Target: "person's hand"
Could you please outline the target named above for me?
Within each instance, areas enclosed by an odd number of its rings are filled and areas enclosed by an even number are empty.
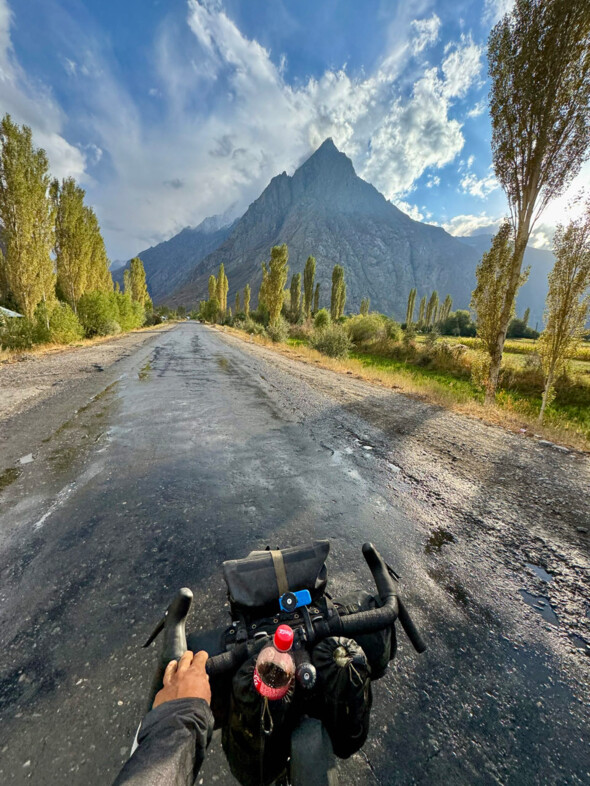
[[[179,661],[174,660],[169,663],[165,671],[163,679],[163,688],[157,693],[153,704],[154,708],[167,701],[183,698],[202,698],[210,705],[211,693],[208,676],[206,672],[205,667],[209,654],[202,650],[195,655],[190,651],[186,651],[181,657]]]

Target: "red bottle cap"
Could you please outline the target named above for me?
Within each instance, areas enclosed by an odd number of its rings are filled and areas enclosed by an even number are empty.
[[[286,652],[291,649],[293,642],[294,635],[291,627],[283,624],[284,625],[279,625],[274,634],[274,644],[278,651]]]

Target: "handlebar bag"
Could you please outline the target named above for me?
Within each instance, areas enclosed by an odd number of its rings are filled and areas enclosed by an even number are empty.
[[[232,773],[242,786],[269,786],[282,774],[286,767],[290,749],[292,696],[292,691],[279,701],[269,701],[261,696],[254,687],[254,671],[256,658],[252,658],[241,666],[233,677],[229,713],[229,721],[222,731],[222,745]]]
[[[317,671],[318,685],[320,698],[320,717],[329,734],[335,755],[345,760],[359,750],[365,742],[368,734],[372,699],[370,669],[366,656],[362,649],[354,640],[343,637],[329,637],[316,645],[312,653],[312,661]]]
[[[227,585],[232,614],[242,614],[250,618],[256,613],[259,617],[278,611],[278,598],[288,591],[308,590],[314,602],[323,595],[327,582],[327,571],[325,563],[329,552],[330,545],[328,541],[316,541],[308,545],[297,546],[274,551],[254,551],[242,559],[225,561],[222,566],[225,581]]]
[[[389,662],[394,658],[396,651],[396,638],[395,625],[376,632],[357,635],[352,637],[362,649],[366,655],[371,671],[371,679],[376,680],[381,678],[386,672]],[[333,603],[341,617],[382,607],[380,599],[363,590],[357,590],[335,599]]]

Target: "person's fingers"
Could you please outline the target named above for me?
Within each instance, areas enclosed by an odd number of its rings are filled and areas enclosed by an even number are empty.
[[[193,651],[188,650],[183,653],[180,659],[178,665],[178,672],[180,673],[186,671],[190,666],[192,662],[193,658]]]
[[[173,675],[176,671],[177,665],[178,665],[176,660],[171,660],[168,664],[165,670],[163,678],[163,682],[164,686],[168,685]]]
[[[205,651],[199,651],[194,657],[192,663],[191,668],[195,670],[201,671],[205,670],[206,663],[209,657],[208,653]]]

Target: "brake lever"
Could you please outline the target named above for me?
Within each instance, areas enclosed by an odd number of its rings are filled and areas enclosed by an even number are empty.
[[[142,646],[143,649],[149,647],[165,627],[166,619],[168,614],[168,610],[167,610],[150,635],[147,640]]]

